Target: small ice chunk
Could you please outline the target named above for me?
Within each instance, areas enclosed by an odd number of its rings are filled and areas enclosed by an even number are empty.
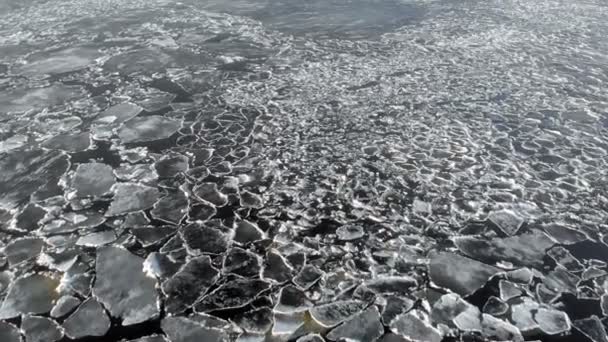
[[[65,316],[70,313],[80,305],[81,301],[77,298],[69,295],[65,295],[58,299],[51,311],[50,316],[54,318],[61,318]]]
[[[498,298],[493,296],[492,296],[490,297],[489,297],[483,308],[483,312],[489,314],[493,316],[501,316],[505,314],[506,314],[509,309],[509,305]]]
[[[523,293],[522,289],[517,285],[509,281],[504,280],[500,280],[498,284],[499,287],[500,297],[503,301],[508,301],[511,299],[522,295]]]
[[[371,305],[368,309],[355,315],[351,318],[332,330],[327,334],[327,338],[333,341],[337,341],[342,338],[351,339],[357,341],[375,341],[382,336],[384,332],[384,328],[380,320],[380,315],[376,306]]]
[[[116,180],[111,166],[101,163],[87,163],[78,165],[70,185],[75,189],[75,196],[79,198],[86,197],[90,197],[97,198],[109,193]]]
[[[17,229],[22,230],[29,232],[39,229],[39,222],[44,218],[47,213],[42,207],[33,203],[28,203],[19,214],[18,213],[15,219],[15,225]]]
[[[67,318],[63,324],[63,326],[66,336],[72,339],[77,339],[90,336],[96,337],[105,335],[110,328],[110,320],[101,304],[94,299],[91,298],[82,303],[74,313]]]
[[[49,318],[26,315],[22,318],[21,329],[25,335],[27,342],[53,342],[61,340],[64,335],[63,331],[59,325],[54,321]]]
[[[516,234],[522,226],[525,221],[522,217],[513,211],[508,209],[502,209],[504,210],[492,211],[488,216],[488,220],[492,223],[505,234],[508,236],[512,236]]]
[[[245,208],[251,208],[258,209],[262,208],[263,204],[263,200],[262,200],[261,196],[245,190],[240,193],[240,205]]]
[[[407,312],[413,308],[415,303],[412,299],[392,295],[385,298],[386,304],[383,309],[382,314],[382,320],[385,325],[389,325],[392,320],[396,317],[402,314]]]
[[[110,230],[106,230],[108,231],[104,231],[91,233],[81,237],[76,241],[76,245],[90,247],[99,247],[114,242],[117,238],[114,232]]]
[[[0,321],[0,341],[5,342],[22,342],[21,334],[20,333],[19,328],[18,328],[12,324],[6,322]]]
[[[109,124],[114,125],[118,125],[131,119],[137,116],[143,109],[139,106],[135,104],[128,102],[118,104],[114,105],[102,112],[94,119],[93,123],[99,125]]]
[[[178,131],[182,124],[181,121],[164,117],[162,116],[153,115],[151,116],[136,117],[124,123],[117,133],[122,142],[126,144],[135,143],[145,143],[169,138]]]
[[[305,290],[306,290],[313,286],[322,277],[324,273],[320,269],[313,265],[305,265],[297,275],[292,280],[294,284]]]
[[[235,241],[243,244],[260,240],[265,238],[265,234],[256,224],[246,220],[244,220],[237,223],[235,230],[235,234],[234,239]]]
[[[350,241],[357,240],[365,236],[365,233],[362,227],[358,225],[344,225],[337,228],[336,233],[339,240],[344,241]]]
[[[538,324],[540,329],[546,334],[551,335],[555,335],[570,331],[571,327],[570,320],[568,316],[565,312],[553,309],[539,308],[534,317],[535,320]]]
[[[283,283],[291,280],[293,275],[295,271],[287,259],[276,250],[272,249],[267,252],[266,256],[266,260],[265,267],[263,273],[264,278],[268,278],[280,283]]]
[[[408,292],[413,287],[417,286],[417,281],[412,277],[405,275],[399,276],[379,276],[373,279],[366,281],[365,284],[368,288],[377,293],[397,293],[404,294]]]
[[[511,320],[518,329],[523,333],[531,333],[537,330],[539,327],[537,323],[534,319],[534,314],[539,308],[539,304],[527,297],[522,297],[520,303],[515,304],[511,306]]]

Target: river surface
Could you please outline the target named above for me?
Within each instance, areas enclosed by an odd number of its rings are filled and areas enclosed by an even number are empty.
[[[134,341],[141,342],[334,342],[549,341],[605,342],[608,312],[608,10],[607,1],[523,0],[232,0],[105,0],[0,0],[0,342]]]

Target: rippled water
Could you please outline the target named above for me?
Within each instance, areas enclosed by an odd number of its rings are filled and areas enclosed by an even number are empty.
[[[607,238],[608,142],[608,8],[603,1],[570,2],[558,0],[448,1],[433,0],[229,1],[0,1],[0,341],[137,341],[141,342],[248,341],[605,341],[608,310]]]

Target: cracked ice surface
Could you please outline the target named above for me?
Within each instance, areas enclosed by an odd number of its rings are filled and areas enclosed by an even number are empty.
[[[393,341],[548,340],[605,341],[608,306],[608,197],[608,39],[608,8],[602,1],[522,0],[454,2],[439,0],[250,0],[222,1],[30,0],[0,3],[0,335],[5,341],[121,340],[138,341]]]

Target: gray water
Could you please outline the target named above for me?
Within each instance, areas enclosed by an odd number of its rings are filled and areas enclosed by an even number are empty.
[[[224,1],[14,1],[0,0],[0,337],[0,341],[274,341],[606,341],[608,306],[607,243],[608,191],[608,7],[604,1],[442,1],[438,0]]]

